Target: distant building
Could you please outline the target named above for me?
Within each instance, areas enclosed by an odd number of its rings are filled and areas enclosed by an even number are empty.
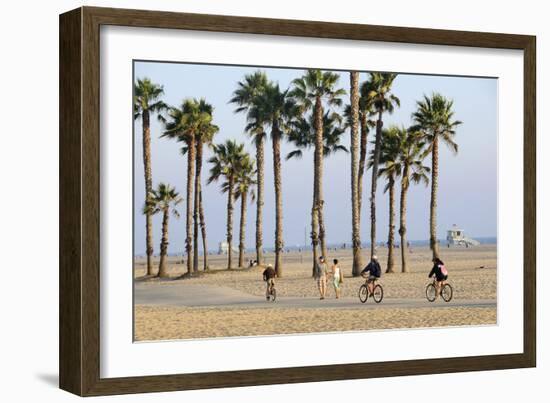
[[[227,242],[225,241],[221,241],[223,242],[219,242],[218,254],[227,254],[229,250],[229,246]],[[238,253],[238,248],[234,246],[232,248],[233,252]]]
[[[480,244],[480,242],[474,239],[466,237],[464,230],[459,228],[454,224],[452,229],[448,230],[446,240],[447,242],[447,246],[465,246],[467,247],[472,246],[476,246]]]

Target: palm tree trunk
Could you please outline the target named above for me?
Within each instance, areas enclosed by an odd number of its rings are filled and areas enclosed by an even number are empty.
[[[283,249],[283,222],[282,189],[281,160],[281,153],[280,149],[281,135],[278,126],[274,123],[272,131],[273,163],[276,211],[275,240],[275,270],[278,277],[282,277],[283,273],[282,260],[281,254]]]
[[[150,137],[150,118],[149,111],[145,110],[142,113],[142,133],[143,131],[142,141],[144,170],[145,188],[145,199],[148,203],[152,190],[152,175],[151,160]],[[153,276],[153,264],[152,259],[154,251],[153,242],[153,235],[152,214],[148,211],[146,214],[146,244],[147,266],[147,276]]]
[[[195,194],[198,199],[198,220],[201,232],[203,251],[203,270],[208,270],[207,250],[206,227],[202,196],[202,178],[201,178],[203,154],[203,142],[199,141],[196,146],[197,151],[196,160],[196,171]],[[195,257],[193,261],[197,260],[197,267],[198,265],[198,245],[194,252]],[[195,237],[195,245],[198,244],[198,238],[196,226],[194,231]]]
[[[375,255],[376,245],[376,196],[378,173],[378,168],[380,157],[382,130],[383,123],[382,120],[382,111],[380,110],[377,122],[374,154],[372,170],[372,179],[370,200],[371,218],[371,259]]]
[[[322,256],[327,260],[327,250],[325,230],[324,221],[324,213],[323,209],[324,201],[319,199],[317,202],[318,208],[317,208],[319,235]],[[323,192],[320,189],[319,192]]]
[[[437,200],[438,178],[438,142],[439,138],[437,134],[436,134],[433,141],[432,150],[432,173],[431,190],[430,213],[430,247],[432,250],[433,258],[439,258],[439,250],[437,240],[437,225],[436,220]]]
[[[315,106],[315,152],[316,164],[314,174],[314,180],[316,183],[317,193],[316,197],[317,207],[316,207],[318,218],[319,237],[322,256],[327,260],[327,251],[324,219],[323,180],[323,111],[321,98],[317,96]]]
[[[193,210],[192,206],[193,200],[193,184],[195,169],[195,137],[194,133],[190,133],[187,141],[188,149],[187,185],[186,216],[186,233],[185,248],[187,256],[187,272],[191,274],[193,267],[192,249],[193,229]]]
[[[315,269],[318,258],[319,235],[318,230],[319,223],[318,219],[317,200],[317,184],[316,175],[317,159],[317,155],[318,154],[314,153],[314,176],[312,204],[311,215],[311,230],[312,256],[312,276],[315,276]]]
[[[360,127],[361,129],[360,146],[359,169],[357,182],[358,184],[358,220],[360,226],[361,220],[362,197],[363,189],[363,179],[365,168],[368,143],[367,111],[362,112],[360,118]]]
[[[311,229],[312,251],[312,257],[313,261],[312,268],[312,276],[315,276],[315,269],[316,263],[318,259],[318,247],[319,243],[318,230],[318,217],[316,208],[317,204],[314,196],[311,213]]]
[[[359,201],[360,199],[359,193],[360,185],[359,177],[358,156],[359,140],[358,136],[359,106],[359,72],[350,72],[350,97],[352,124],[351,127],[351,142],[350,146],[351,152],[351,184],[352,194],[351,198],[352,210],[352,235],[353,257],[352,272],[353,276],[358,276],[362,270],[361,252],[360,229]]]
[[[247,192],[243,192],[241,195],[241,210],[240,225],[239,248],[239,267],[244,267],[244,263],[245,241],[246,217],[247,205]]]
[[[389,179],[389,221],[388,244],[388,253],[387,268],[386,273],[394,273],[394,255],[395,223],[395,181],[392,175]]]
[[[168,231],[169,209],[167,208],[163,210],[162,230],[162,234],[160,246],[160,259],[158,277],[167,277],[168,275],[166,268],[166,260],[168,244]]]
[[[257,175],[257,188],[256,211],[256,259],[258,264],[263,264],[263,216],[264,194],[264,134],[259,134],[256,138],[256,153]]]
[[[228,179],[229,186],[228,190],[227,213],[227,233],[228,255],[228,265],[227,267],[229,270],[232,269],[232,256],[233,250],[232,246],[233,222],[233,210],[234,178],[231,174]]]
[[[202,186],[197,190],[199,193],[199,215],[201,231],[203,247],[203,269],[204,271],[208,270],[208,253],[206,233],[206,227],[204,210],[203,206],[202,193]]]
[[[409,172],[409,168],[407,164],[404,168],[403,173],[401,185],[400,208],[400,225],[399,232],[400,236],[401,252],[402,267],[401,271],[404,273],[408,272],[408,268],[407,259],[408,248],[406,236],[406,199],[408,188]]]
[[[193,271],[198,273],[199,259],[198,247],[199,227],[199,212],[201,180],[202,158],[202,140],[200,136],[197,136],[196,141],[196,161],[195,184],[193,216]]]

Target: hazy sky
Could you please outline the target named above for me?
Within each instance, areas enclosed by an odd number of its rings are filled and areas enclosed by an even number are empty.
[[[455,156],[445,147],[440,147],[440,166],[438,200],[438,238],[444,238],[447,230],[455,223],[473,237],[494,237],[497,232],[497,79],[411,75],[401,74],[394,81],[393,92],[401,99],[401,106],[392,115],[384,114],[384,127],[394,124],[409,126],[416,102],[425,94],[438,92],[454,100],[455,118],[464,122],[458,128],[456,138],[460,152]],[[135,78],[149,77],[153,82],[163,85],[165,92],[164,100],[168,105],[179,106],[185,97],[205,98],[214,108],[214,123],[221,128],[215,139],[216,144],[230,138],[245,143],[248,151],[254,156],[254,147],[249,137],[243,132],[245,115],[233,113],[235,106],[228,103],[238,81],[259,68],[253,67],[223,66],[148,62],[135,62]],[[313,176],[313,150],[305,152],[303,158],[282,162],[283,180],[284,246],[304,245],[304,228],[309,234]],[[325,159],[324,180],[325,222],[328,243],[350,243],[351,234],[350,185],[350,154],[338,153]],[[181,145],[174,140],[159,139],[163,126],[151,118],[153,186],[161,182],[171,183],[184,197],[186,186],[186,159],[178,153]],[[227,197],[222,194],[217,183],[205,186],[209,168],[206,162],[212,153],[206,150],[203,171],[203,190],[209,248],[217,249],[218,243],[225,239]],[[134,126],[134,203],[135,208],[134,229],[135,254],[143,254],[145,250],[144,217],[140,212],[144,202],[141,120],[137,119]],[[410,240],[425,240],[429,238],[429,187],[414,185],[409,191],[407,212],[408,236]],[[267,140],[265,168],[264,242],[266,248],[273,247],[275,218],[271,142]],[[384,182],[380,179],[377,197],[377,241],[387,240],[388,210],[388,196],[383,194]],[[171,217],[169,253],[179,252],[184,249],[185,222],[183,214],[179,221]],[[371,171],[365,173],[361,233],[362,243],[369,240],[370,226],[368,197],[371,181]],[[288,87],[291,81],[302,74],[302,70],[290,69],[262,68],[272,81],[278,82],[283,89]],[[255,205],[251,204],[248,209],[246,243],[248,248],[254,247],[255,221]],[[157,254],[160,240],[160,215],[154,218],[154,247]],[[238,224],[240,207],[238,203],[235,209],[234,240],[238,240]],[[341,72],[340,86],[349,91],[349,73]],[[283,142],[282,151],[283,157],[295,147]],[[343,137],[341,143],[349,148],[350,137],[348,132]],[[185,202],[179,205],[180,214],[185,212]],[[360,82],[366,80],[367,74],[361,73]],[[374,130],[370,130],[369,141],[374,139]],[[431,165],[430,158],[426,158],[426,165]]]

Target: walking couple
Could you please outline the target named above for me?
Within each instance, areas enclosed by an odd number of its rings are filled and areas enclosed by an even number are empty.
[[[333,263],[330,272],[323,256],[321,256],[315,264],[314,277],[316,279],[318,288],[320,295],[321,300],[325,299],[326,294],[327,290],[327,285],[328,277],[332,275],[334,290],[335,288],[335,295],[337,299],[340,298],[341,292],[341,286],[343,282],[343,273],[341,269],[338,264],[338,259],[333,259]]]

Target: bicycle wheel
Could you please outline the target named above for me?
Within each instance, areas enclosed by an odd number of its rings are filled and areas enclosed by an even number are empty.
[[[276,298],[276,289],[274,288],[272,288],[271,293],[271,301],[274,302],[275,302]]]
[[[429,302],[434,302],[436,298],[436,288],[434,284],[428,284],[426,288],[426,297]]]
[[[364,303],[367,301],[368,297],[368,289],[366,284],[364,284],[360,286],[358,295],[361,302]]]
[[[382,301],[383,297],[383,289],[380,284],[379,284],[374,287],[373,294],[374,301],[377,303],[379,303]]]
[[[447,283],[442,289],[441,294],[442,297],[445,302],[450,302],[453,296],[453,290],[450,284]]]

